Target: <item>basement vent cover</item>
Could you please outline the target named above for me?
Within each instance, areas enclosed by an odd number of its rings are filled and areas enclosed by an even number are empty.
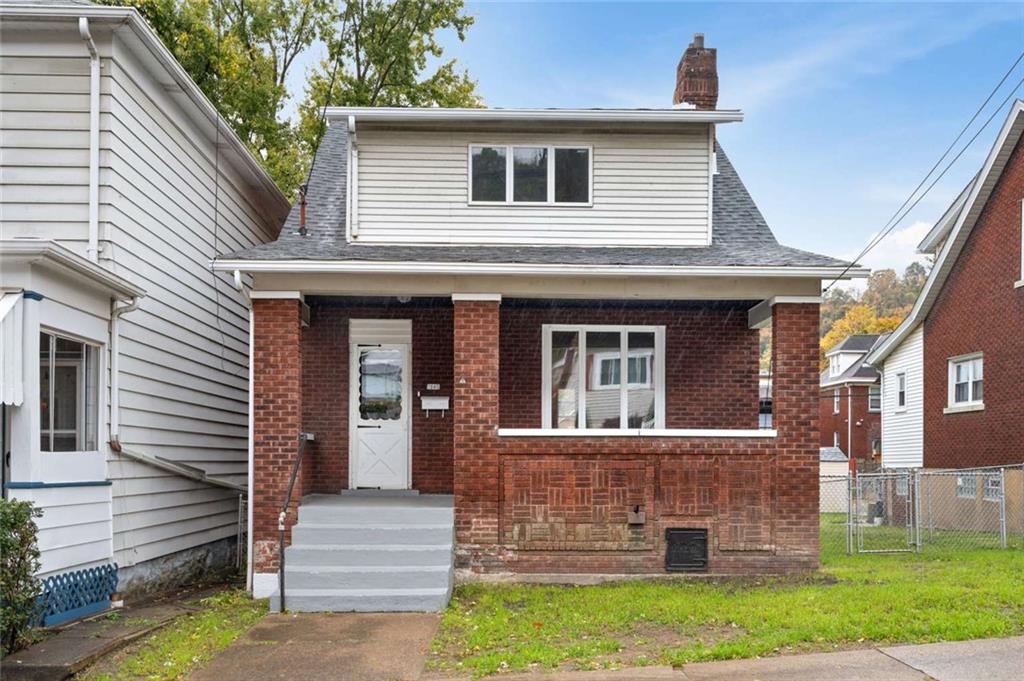
[[[666,570],[672,572],[703,572],[707,570],[708,548],[708,529],[667,528],[666,533]]]

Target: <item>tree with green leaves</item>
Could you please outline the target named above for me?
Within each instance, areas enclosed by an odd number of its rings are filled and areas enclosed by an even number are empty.
[[[441,30],[454,30],[461,41],[475,19],[465,13],[463,0],[349,0],[345,4],[337,31],[328,42],[328,55],[308,81],[305,100],[300,107],[299,134],[306,148],[315,148],[322,134],[321,118],[323,106],[405,106],[476,107],[482,104],[475,83],[464,70],[460,72],[454,59],[443,61],[428,73],[428,62],[432,59],[442,59],[444,53],[437,37]]]

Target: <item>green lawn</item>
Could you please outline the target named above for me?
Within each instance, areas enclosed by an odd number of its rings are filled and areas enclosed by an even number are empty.
[[[840,552],[824,553],[821,572],[800,578],[768,578],[743,580],[626,582],[584,587],[505,585],[467,585],[458,588],[433,645],[431,667],[483,676],[499,671],[536,668],[591,668],[667,664],[837,649],[880,644],[923,642],[1024,634],[1024,551],[980,549],[970,551],[846,556]]]
[[[243,590],[229,590],[204,599],[197,603],[199,611],[183,617],[146,638],[103,660],[75,678],[84,681],[116,681],[142,679],[149,681],[158,681],[186,678],[191,671],[209,660],[262,618],[267,612],[267,600],[253,601]]]

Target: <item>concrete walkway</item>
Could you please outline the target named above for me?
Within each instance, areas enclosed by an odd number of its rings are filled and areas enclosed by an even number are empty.
[[[335,614],[281,614],[267,617],[191,677],[196,681],[320,681],[406,681],[420,678],[430,644],[437,630],[440,615],[432,613],[372,614],[365,613],[339,613]]]

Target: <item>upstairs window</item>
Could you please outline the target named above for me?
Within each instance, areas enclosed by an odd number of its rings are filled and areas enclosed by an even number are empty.
[[[869,386],[868,395],[868,408],[869,412],[880,412],[882,403],[881,392],[881,387],[877,385]]]
[[[96,346],[47,333],[40,333],[40,364],[40,451],[48,452],[96,451],[98,438],[99,352]]]
[[[981,406],[983,402],[983,357],[978,354],[949,359],[949,374],[948,407],[966,407]]]
[[[896,380],[897,398],[896,403],[897,409],[902,409],[906,407],[906,373],[898,373],[896,376]]]
[[[471,145],[470,150],[470,202],[480,204],[552,205],[588,205],[591,201],[591,149],[587,147],[541,145]]]
[[[841,410],[841,398],[840,389],[837,388],[833,390],[833,414],[839,414]]]

